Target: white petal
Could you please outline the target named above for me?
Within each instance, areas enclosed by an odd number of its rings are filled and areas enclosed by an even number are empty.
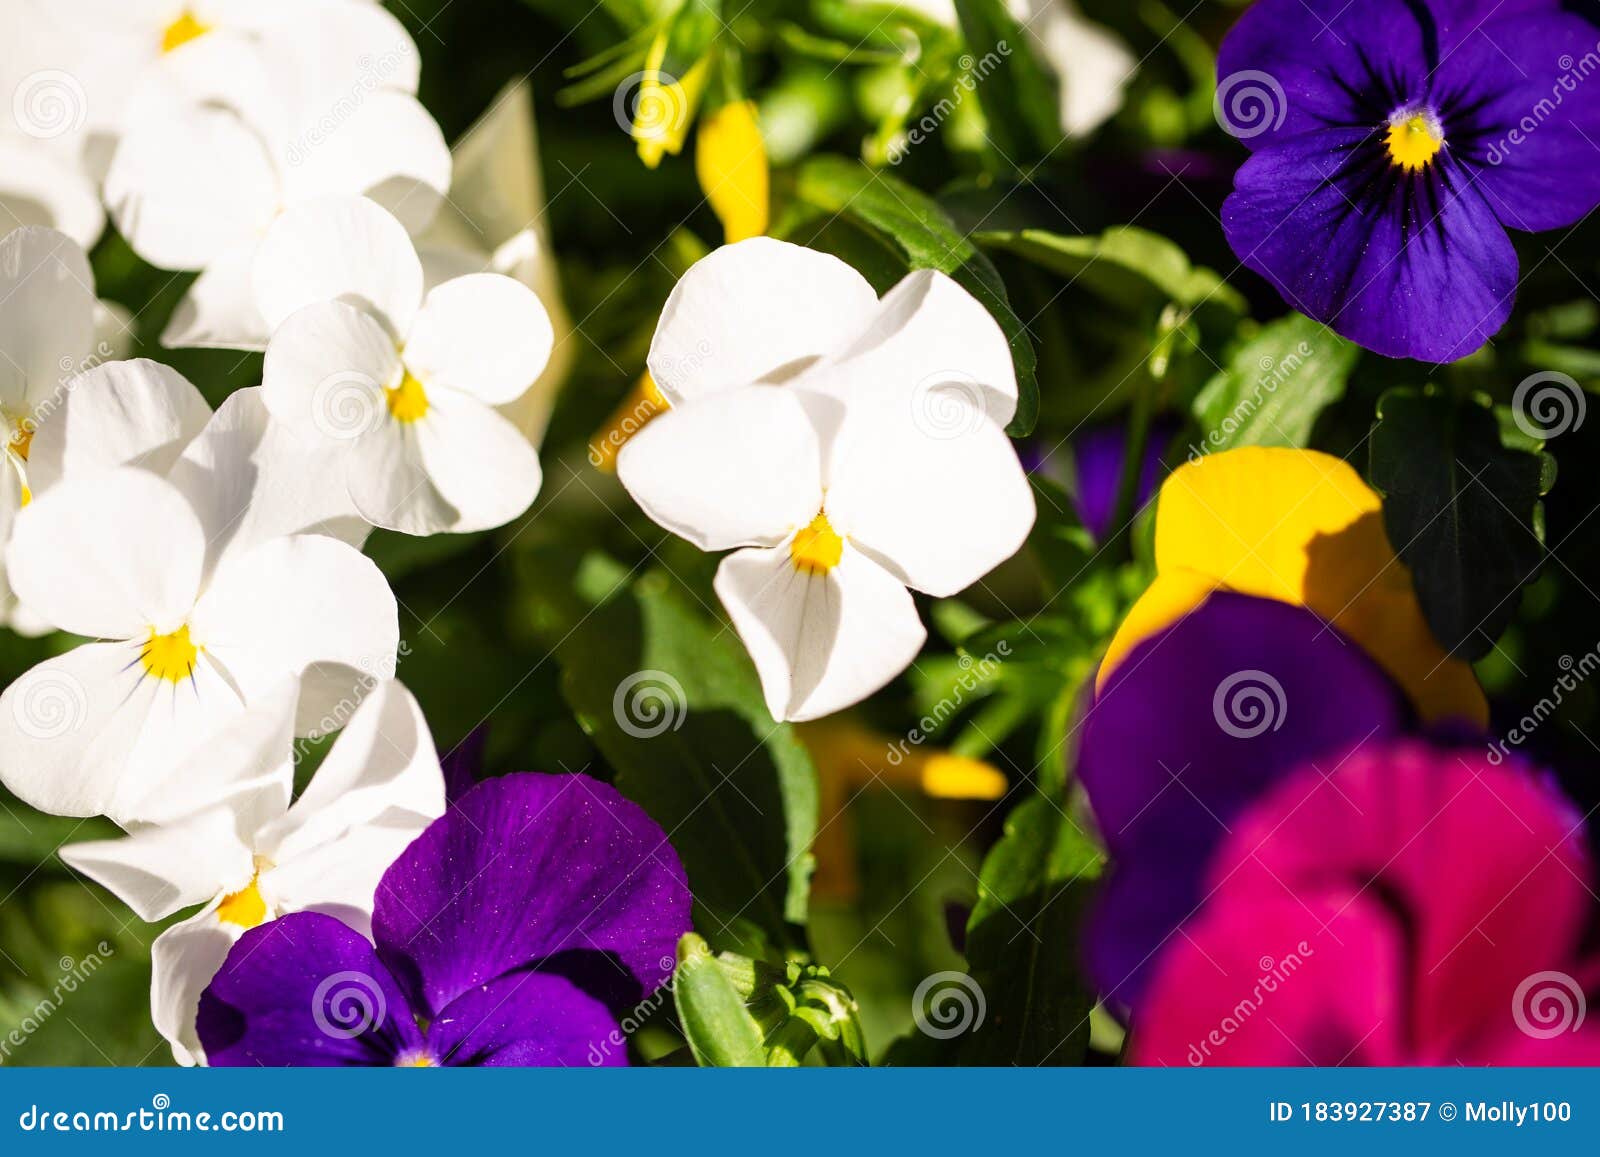
[[[392,423],[384,390],[399,383],[403,367],[395,340],[376,318],[362,310],[338,301],[327,301],[298,310],[278,327],[268,347],[264,364],[262,398],[271,416],[308,440],[322,438],[348,446]]]
[[[205,546],[200,520],[182,494],[163,479],[137,468],[117,467],[63,480],[19,513],[7,553],[7,571],[17,596],[58,628],[85,636],[143,641],[150,629],[162,634],[179,628],[187,618],[198,591]]]
[[[60,849],[61,858],[70,866],[110,890],[145,921],[157,922],[177,911],[247,885],[253,874],[252,849],[241,837],[233,810],[218,806],[167,824],[142,828],[123,838],[74,844]]]
[[[856,336],[797,383],[853,401],[863,394],[890,392],[910,397],[910,405],[929,412],[936,423],[949,396],[958,396],[967,409],[979,409],[1003,428],[1013,417],[1018,393],[1013,361],[1004,333],[988,311],[968,291],[942,273],[922,269],[903,278],[861,322]]]
[[[257,302],[271,332],[295,311],[316,303],[337,300],[366,309],[380,318],[396,339],[403,339],[410,331],[422,298],[422,268],[415,249],[398,219],[374,202],[358,195],[320,197],[289,209],[269,229],[256,254],[253,275]]]
[[[538,222],[546,205],[541,181],[531,84],[524,78],[509,82],[452,147],[453,169],[449,200],[424,236],[432,243],[487,252],[501,246],[514,235]]]
[[[239,699],[203,658],[189,680],[177,684],[147,676],[139,661],[141,643],[88,643],[36,666],[0,694],[0,776],[11,791],[37,809],[59,815],[106,815],[125,826],[145,820],[138,803],[152,796],[212,734],[243,710]]]
[[[693,266],[676,285],[664,308],[649,351],[648,366],[656,383],[673,403],[704,396],[725,388],[790,377],[816,359],[830,353],[855,334],[878,301],[875,293],[863,277],[839,258],[770,238],[754,238],[719,248]]]
[[[227,348],[249,350],[264,350],[269,334],[268,327],[257,306],[252,273],[258,243],[253,234],[217,255],[191,285],[175,309],[161,337],[162,345],[169,348]]]
[[[420,64],[417,49],[402,24],[378,4],[338,1],[298,5],[289,18],[270,22],[258,39],[261,50],[270,57],[276,68],[275,79],[286,91],[295,93],[311,116],[330,114],[340,98],[347,101],[379,89],[416,93]]]
[[[227,671],[248,700],[268,692],[287,675],[301,674],[304,680],[296,729],[301,735],[338,729],[375,680],[393,676],[398,642],[398,612],[394,597],[377,566],[345,543],[315,534],[273,539],[224,558],[193,612],[194,637]]]
[[[291,677],[249,703],[248,708],[228,717],[164,779],[154,791],[130,805],[142,824],[168,825],[220,806],[232,816],[240,837],[259,852],[257,833],[287,812],[293,789],[295,753],[293,748],[295,716],[300,692],[299,680]],[[248,871],[240,881],[217,881],[231,892],[249,881]]]
[[[827,511],[834,529],[877,560],[906,585],[936,596],[955,595],[1015,553],[1026,539],[1036,517],[1032,492],[1010,439],[986,414],[974,394],[953,386],[946,392],[903,395],[883,394],[850,407],[833,449]]]
[[[259,851],[281,867],[396,808],[423,817],[423,823],[442,814],[446,805],[443,775],[427,724],[413,696],[398,682],[388,681],[375,688],[349,720],[303,794],[284,818],[261,833]]]
[[[291,534],[316,533],[339,539],[359,549],[371,530],[350,500],[343,480],[348,446],[336,440],[305,434],[269,417],[260,387],[247,387],[230,395],[168,473],[169,480],[188,495],[204,525],[208,546],[208,571],[226,554],[243,551],[269,539]]]
[[[618,477],[628,491],[655,522],[710,552],[743,545],[771,545],[810,523],[823,506],[819,438],[800,394],[784,387],[752,386],[731,389],[674,409],[652,421],[624,444],[618,459]]]
[[[412,96],[378,90],[361,96],[354,110],[344,117],[330,116],[331,127],[315,120],[290,143],[287,154],[287,201],[292,204],[329,194],[367,195],[389,210],[413,233],[420,232],[430,222],[449,187],[451,160],[438,124]]]
[[[352,457],[346,477],[351,496],[365,517],[379,525],[411,534],[463,533],[501,526],[525,512],[537,494],[542,478],[537,453],[521,432],[497,412],[475,398],[446,389],[430,390],[428,413],[412,423],[391,422],[381,438],[362,439],[360,460]],[[380,460],[364,457],[375,443],[383,448]]]
[[[154,1027],[170,1042],[176,1062],[187,1067],[205,1062],[195,1027],[200,997],[225,962],[229,950],[245,930],[239,926],[221,921],[215,913],[221,898],[192,917],[168,928],[151,945],[152,978],[151,989],[151,1014]]]
[[[280,200],[277,172],[262,142],[236,113],[211,106],[195,106],[161,119],[143,121],[123,136],[106,179],[104,197],[118,228],[141,257],[164,269],[201,269],[237,245],[251,239],[272,220]]]
[[[61,479],[115,466],[136,466],[158,474],[165,473],[212,416],[210,409],[197,389],[175,369],[147,359],[103,363],[75,379],[61,406],[41,421],[30,445],[29,480],[35,495],[41,495]]]
[[[716,572],[715,588],[756,665],[770,714],[776,719],[801,721],[821,717],[850,706],[877,691],[914,660],[926,636],[909,593],[895,578],[847,545],[838,563],[823,576],[800,571],[793,564],[788,543],[774,548],[742,550],[727,557]]]
[[[83,250],[67,236],[52,229],[31,226],[9,232],[0,242],[0,352],[0,400],[9,410],[24,412],[59,400],[62,385],[71,378],[91,349],[95,301],[93,276]]]
[[[28,137],[12,138],[0,138],[0,234],[25,225],[50,227],[61,231],[85,249],[92,248],[104,229],[105,217],[94,182],[79,168],[67,163],[55,150]]]
[[[411,372],[428,387],[440,386],[458,390],[493,405],[510,402],[530,388],[550,358],[554,335],[549,316],[534,291],[511,278],[496,273],[479,273],[453,279],[430,291],[406,339],[404,359]]]
[[[261,889],[284,911],[315,911],[334,916],[364,935],[370,935],[370,921],[376,889],[384,873],[435,817],[392,808],[371,820],[346,830],[336,838],[317,845],[262,874]]]

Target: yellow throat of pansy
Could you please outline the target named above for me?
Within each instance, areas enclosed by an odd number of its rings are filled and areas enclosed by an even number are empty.
[[[402,423],[412,423],[424,417],[429,412],[429,401],[424,385],[407,369],[396,387],[385,387],[387,409],[393,418]]]
[[[813,575],[825,575],[840,562],[842,555],[843,539],[832,527],[823,511],[819,511],[811,523],[798,531],[791,542],[790,551],[793,564],[797,571]]]
[[[1430,163],[1445,143],[1441,126],[1434,114],[1421,110],[1406,110],[1396,114],[1391,118],[1385,141],[1391,163],[1408,172],[1420,172]]]
[[[1216,589],[1306,606],[1366,651],[1405,692],[1424,721],[1465,720],[1482,726],[1488,722],[1487,702],[1469,664],[1450,657],[1432,636],[1415,593],[1410,573],[1396,555],[1384,530],[1381,499],[1345,460],[1318,452],[1286,448],[1247,447],[1214,454],[1178,467],[1160,488],[1155,530],[1156,578],[1127,614],[1106,652],[1098,679],[1100,686],[1132,649],[1199,606]]]
[[[254,928],[264,922],[267,916],[267,906],[260,889],[260,875],[272,866],[263,856],[254,857],[254,870],[251,880],[245,887],[225,896],[215,912],[219,922],[233,925],[246,929]]]
[[[155,679],[178,683],[190,677],[198,660],[199,648],[191,639],[188,625],[183,625],[173,632],[159,633],[152,627],[140,655],[140,660],[147,674]]]
[[[209,26],[197,19],[190,10],[186,9],[165,28],[162,36],[161,47],[162,53],[168,53],[204,35],[211,30]]]

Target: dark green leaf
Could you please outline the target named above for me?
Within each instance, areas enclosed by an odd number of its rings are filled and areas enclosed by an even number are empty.
[[[956,83],[976,94],[985,114],[988,138],[1009,167],[1021,169],[1046,157],[1061,143],[1062,135],[1057,84],[1034,54],[1030,40],[1002,0],[954,0],[969,55],[961,60],[963,71]]]
[[[1030,433],[1038,413],[1038,391],[1034,350],[1025,329],[1011,308],[1003,281],[990,260],[977,250],[930,197],[895,178],[840,157],[825,156],[806,161],[797,174],[797,193],[801,199],[830,213],[843,214],[884,236],[902,252],[911,267],[934,269],[946,273],[972,293],[994,316],[1009,340],[1018,381],[1019,399],[1015,416],[1007,431],[1016,437]]]
[[[564,694],[581,725],[617,772],[616,785],[664,827],[685,864],[694,896],[716,926],[739,915],[757,925],[779,945],[802,945],[817,806],[815,774],[810,758],[790,726],[772,722],[749,658],[735,635],[660,572],[651,572],[582,620],[556,647]]]
[[[1381,397],[1371,441],[1371,481],[1384,495],[1383,513],[1387,534],[1412,572],[1426,619],[1440,644],[1461,658],[1474,659],[1488,652],[1518,607],[1518,591],[1540,564],[1545,551],[1538,533],[1539,496],[1547,474],[1540,455],[1506,447],[1493,412],[1473,399],[1456,400],[1437,393],[1399,387]]]
[[[1296,313],[1267,325],[1234,352],[1225,368],[1208,382],[1194,402],[1193,411],[1202,431],[1198,447],[1206,453],[1246,445],[1306,447],[1309,443],[1314,423],[1323,410],[1343,397],[1348,378],[1360,354],[1359,348],[1313,320]]]

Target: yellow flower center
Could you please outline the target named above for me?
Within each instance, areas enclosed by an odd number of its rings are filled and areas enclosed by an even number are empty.
[[[151,677],[177,683],[191,676],[200,649],[191,641],[188,625],[166,634],[159,634],[153,629],[140,657],[146,671]]]
[[[436,1063],[428,1053],[422,1050],[417,1050],[402,1055],[396,1059],[394,1067],[436,1067]]]
[[[210,27],[196,19],[187,9],[163,31],[161,47],[163,53],[168,53],[183,45],[204,35],[210,31]]]
[[[1391,162],[1409,173],[1423,170],[1445,144],[1442,129],[1435,117],[1425,112],[1399,113],[1391,120],[1386,139]]]
[[[9,444],[9,450],[24,462],[28,461],[34,430],[32,423],[28,421],[23,421],[13,426]]]
[[[820,511],[811,523],[796,534],[791,544],[791,557],[796,570],[816,575],[825,574],[839,563],[842,555],[843,539],[835,532],[824,513]]]
[[[406,370],[398,387],[384,389],[390,414],[398,421],[408,423],[416,421],[425,416],[429,409],[427,394],[421,382]]]
[[[260,925],[266,918],[267,907],[259,888],[259,870],[246,887],[224,897],[216,912],[219,922],[231,924],[247,929]]]

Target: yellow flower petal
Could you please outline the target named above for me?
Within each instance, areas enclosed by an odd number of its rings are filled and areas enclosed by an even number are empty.
[[[723,223],[726,244],[765,234],[769,223],[769,164],[753,101],[731,101],[702,119],[697,141],[696,166],[698,180],[719,220]]]
[[[1463,719],[1480,724],[1487,723],[1487,703],[1469,665],[1448,657],[1427,628],[1409,573],[1393,551],[1384,529],[1380,499],[1345,461],[1326,454],[1296,449],[1250,447],[1218,453],[1178,468],[1161,488],[1156,525],[1157,580],[1134,606],[1113,641],[1101,669],[1100,683],[1130,649],[1198,605],[1212,589],[1220,588],[1308,607],[1363,647],[1407,693],[1424,720]]]
[[[660,414],[671,408],[669,402],[656,385],[651,375],[646,370],[640,377],[635,385],[616,407],[604,426],[593,435],[590,441],[588,457],[594,468],[607,473],[614,472],[616,456],[631,437]]]

